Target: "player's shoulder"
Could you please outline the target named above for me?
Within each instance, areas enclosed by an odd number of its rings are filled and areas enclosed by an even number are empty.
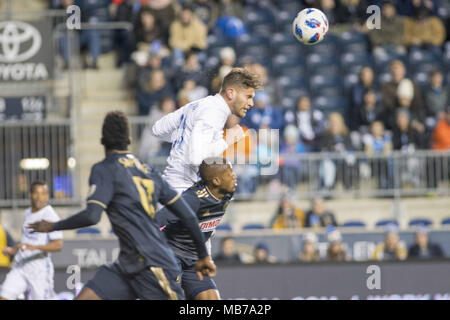
[[[55,210],[51,205],[47,205],[47,206],[43,208],[44,214],[48,215],[57,216],[58,216],[57,212]]]

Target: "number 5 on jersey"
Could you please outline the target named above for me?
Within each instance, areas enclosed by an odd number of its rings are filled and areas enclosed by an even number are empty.
[[[154,184],[153,180],[149,179],[145,179],[137,176],[133,176],[133,180],[136,186],[140,196],[142,206],[151,218],[155,218],[155,210],[152,201],[154,189]]]

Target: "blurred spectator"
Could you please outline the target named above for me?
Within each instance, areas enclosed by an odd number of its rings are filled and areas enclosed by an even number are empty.
[[[236,250],[235,245],[235,240],[231,237],[226,237],[221,240],[221,249],[220,253],[216,255],[213,259],[215,263],[220,264],[238,264],[243,263],[240,256]]]
[[[135,27],[135,33],[136,43],[135,47],[142,48],[146,51],[155,40],[163,41],[163,34],[160,28],[156,23],[156,21],[151,9],[145,7],[140,10],[139,15]]]
[[[435,150],[450,150],[450,106],[448,106],[444,115],[439,121],[434,130],[432,134],[432,148]]]
[[[382,85],[381,91],[382,95],[382,103],[384,108],[387,115],[395,113],[395,110],[398,105],[398,87],[401,81],[401,80],[405,79],[406,71],[405,67],[402,61],[398,60],[394,60],[390,65],[390,69],[392,80]],[[422,112],[421,110],[425,110],[424,103],[420,88],[413,81],[413,96],[410,105],[410,110],[419,110],[418,112]],[[384,123],[387,129],[392,129],[392,121],[386,119]]]
[[[271,225],[273,229],[278,230],[296,228],[302,228],[305,224],[305,216],[304,212],[300,208],[296,208],[292,200],[289,196],[285,195],[281,199],[275,215],[272,220]]]
[[[377,93],[377,84],[374,80],[374,72],[372,68],[368,66],[364,66],[361,70],[359,74],[359,81],[351,89],[350,96],[349,117],[348,115],[349,122],[349,126],[352,131],[359,129],[357,120],[361,107],[364,103],[364,95],[369,89]]]
[[[175,66],[181,66],[184,61],[184,54],[191,50],[204,50],[207,46],[207,28],[193,13],[191,5],[185,4],[180,12],[178,17],[170,26],[170,33],[169,44],[173,51]]]
[[[303,241],[302,250],[299,257],[299,260],[303,262],[312,262],[319,261],[320,259],[320,254],[317,245],[318,240],[316,234],[312,232],[307,232],[303,237]]]
[[[405,18],[405,45],[413,49],[417,49],[421,48],[433,52],[438,59],[441,55],[441,49],[440,47],[444,42],[446,38],[446,32],[445,27],[440,18],[431,15],[434,13],[424,4],[422,4],[414,8],[414,17],[410,18]]]
[[[407,54],[404,45],[404,32],[405,24],[404,17],[398,16],[393,1],[383,1],[382,10],[381,29],[372,29],[368,33],[372,48],[375,58],[384,61],[388,60],[388,57],[393,55],[395,56]]]
[[[443,251],[440,245],[436,243],[433,243],[429,241],[428,233],[425,227],[420,227],[418,231],[415,234],[415,243],[409,247],[408,254],[408,259],[423,259],[440,258],[444,257]]]
[[[244,9],[240,1],[236,0],[219,0],[218,3],[218,13],[219,17],[230,17],[228,16],[235,17],[241,19],[243,19],[244,11]]]
[[[215,23],[218,16],[218,12],[217,3],[214,1],[202,0],[194,0],[193,3],[193,10],[197,17],[207,26],[209,30],[213,29]]]
[[[9,255],[4,253],[4,250],[8,247],[14,247],[15,243],[13,239],[9,233],[0,225],[0,267],[8,267],[10,266],[11,258]]]
[[[259,242],[255,247],[253,253],[253,258],[252,263],[257,264],[264,264],[273,263],[277,262],[275,257],[270,255],[269,249],[266,243],[262,242]]]
[[[247,112],[246,116],[242,119],[242,123],[249,128],[257,130],[263,128],[277,129],[280,130],[283,126],[284,121],[283,116],[281,110],[277,107],[271,105],[269,96],[266,92],[262,91],[257,91],[254,98],[254,107]]]
[[[164,41],[166,43],[168,43],[169,35],[169,29],[172,23],[175,19],[175,10],[173,0],[146,0],[146,6],[151,9],[154,16],[156,20],[156,23],[160,28],[163,33]]]
[[[411,152],[420,149],[424,149],[426,143],[422,134],[413,126],[412,126],[409,112],[403,110],[399,110],[396,115],[396,125],[393,130],[393,144],[394,150],[401,150],[407,152]]]
[[[298,128],[293,125],[289,125],[285,127],[283,134],[283,139],[281,144],[279,162],[280,169],[279,172],[281,176],[281,182],[289,187],[289,189],[294,190],[301,181],[302,168],[302,164],[299,160],[297,154],[308,152],[305,146],[300,140],[299,137],[299,132]]]
[[[144,0],[124,0],[120,3],[113,3],[115,21],[124,22],[130,22],[136,27],[138,21],[140,10],[143,5]],[[121,66],[124,62],[125,63],[129,62],[131,54],[135,48],[134,37],[133,32],[135,31],[129,30],[119,29],[115,31],[115,39],[114,43],[118,52],[117,61],[117,66]]]
[[[382,243],[376,246],[372,259],[380,261],[399,260],[406,260],[408,252],[405,247],[400,243],[396,227],[389,226],[387,231],[385,235],[385,241]]]
[[[438,14],[438,0],[396,0],[396,6],[398,11],[400,15],[408,16],[410,17],[414,15],[415,9],[415,8],[419,7],[423,5],[433,12],[434,16]]]
[[[321,137],[319,143],[320,151],[346,154],[346,158],[334,160],[328,159],[321,161],[319,171],[320,184],[326,188],[329,189],[335,186],[337,176],[340,177],[344,184],[345,188],[351,188],[354,178],[357,174],[356,169],[355,157],[348,153],[349,151],[353,151],[353,147],[349,132],[344,122],[342,115],[338,113],[331,113],[329,116],[329,120],[327,129]]]
[[[264,91],[268,94],[271,99],[271,103],[276,105],[280,105],[280,88],[277,83],[274,77],[269,77],[268,69],[259,63],[249,62],[243,66],[251,72],[257,74],[264,87]]]
[[[327,253],[327,261],[332,262],[338,262],[349,261],[351,260],[349,255],[345,249],[342,242],[342,237],[339,231],[333,228],[332,229],[332,230],[327,233],[328,246]]]
[[[351,124],[350,127],[352,127],[364,134],[369,131],[370,127],[375,121],[382,120],[385,115],[381,103],[377,101],[377,97],[375,91],[369,89],[364,93],[363,98],[363,102],[355,111],[354,109],[355,114],[354,119],[355,123]]]
[[[193,51],[189,51],[186,56],[186,61],[180,69],[176,73],[177,76],[175,78],[177,85],[178,90],[182,88],[185,81],[190,80],[194,81],[197,84],[203,87],[207,87],[208,83],[207,83],[200,64],[199,61],[197,52]]]
[[[189,102],[191,102],[205,97],[208,95],[208,91],[205,87],[197,85],[195,76],[191,75],[188,75],[183,83],[183,87],[179,93],[185,93],[187,97]]]
[[[337,223],[334,214],[326,209],[324,199],[320,197],[317,197],[311,200],[311,209],[307,212],[306,217],[305,227],[310,228],[319,228],[331,226],[337,226]]]
[[[321,135],[325,128],[326,123],[322,111],[311,108],[311,102],[309,96],[303,96],[298,101],[296,110],[286,110],[284,117],[285,124],[294,124],[298,128],[301,141],[308,152],[317,151],[318,137]]]
[[[445,108],[450,102],[450,86],[444,84],[442,71],[435,69],[430,72],[429,79],[429,85],[425,92],[425,101],[427,106],[428,114],[427,122],[427,126],[434,126],[438,120],[442,119],[445,112]],[[430,119],[432,121],[430,124]]]
[[[154,136],[151,129],[156,122],[164,116],[174,111],[175,111],[175,101],[170,97],[164,97],[159,103],[157,108],[152,108],[148,117],[148,121],[146,126],[142,134],[139,151],[139,158],[147,163],[151,163],[152,157],[167,157],[170,152],[171,144],[167,142],[162,141]]]
[[[411,125],[421,133],[424,133],[425,129],[424,122],[425,124],[425,117],[427,112],[424,104],[420,105],[413,105],[412,103],[414,95],[414,85],[412,81],[406,78],[401,80],[397,88],[397,95],[398,105],[396,110],[399,111],[401,110],[409,112],[411,117]],[[390,117],[391,121],[395,119]]]
[[[151,73],[148,83],[137,91],[137,99],[138,103],[139,115],[148,115],[152,107],[157,103],[164,97],[168,96],[172,96],[172,90],[170,86],[166,81],[163,71],[159,70],[156,70]]]

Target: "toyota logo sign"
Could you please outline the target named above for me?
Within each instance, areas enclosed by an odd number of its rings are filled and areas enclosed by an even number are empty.
[[[0,62],[7,63],[18,62],[22,62],[27,60],[34,56],[38,52],[41,47],[42,42],[42,38],[39,31],[33,26],[27,23],[18,21],[7,21],[3,22],[0,22]]]

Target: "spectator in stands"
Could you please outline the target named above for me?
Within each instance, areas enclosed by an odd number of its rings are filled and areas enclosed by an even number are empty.
[[[415,243],[409,247],[408,254],[408,259],[425,259],[440,258],[444,257],[444,253],[440,245],[429,241],[428,233],[425,227],[420,227],[415,234]]]
[[[298,154],[307,152],[307,149],[304,144],[300,141],[299,136],[299,132],[298,128],[293,125],[287,125],[283,131],[283,139],[281,143],[280,151],[279,164],[280,168],[279,172],[281,176],[281,183],[282,183],[291,189],[295,189],[301,180],[302,170],[302,164],[298,158]]]
[[[205,78],[206,78],[202,70],[198,57],[198,53],[194,51],[189,51],[186,56],[186,62],[176,73],[177,76],[175,78],[177,85],[178,90],[183,87],[183,83],[187,80],[193,80],[197,84],[203,87],[209,86]]]
[[[10,266],[11,258],[9,254],[6,254],[6,248],[11,248],[15,246],[15,243],[13,239],[9,233],[0,225],[0,267],[8,267]]]
[[[235,52],[232,47],[225,47],[221,49],[219,54],[220,58],[220,63],[216,66],[210,71],[214,78],[211,82],[210,91],[214,93],[219,93],[220,89],[223,79],[230,71],[235,65],[236,59]]]
[[[372,259],[380,261],[401,260],[406,260],[408,252],[405,247],[400,243],[397,229],[395,226],[388,226],[387,231],[385,235],[385,241],[382,243],[376,246]]]
[[[307,212],[306,217],[305,227],[310,228],[321,228],[331,226],[338,226],[334,214],[330,211],[326,210],[324,199],[321,197],[314,197],[311,202],[311,209]]]
[[[371,124],[370,133],[363,135],[363,145],[365,153],[370,157],[378,155],[386,155],[390,154],[393,148],[391,133],[385,131],[383,123],[380,121],[376,121]],[[391,159],[379,158],[370,159],[370,165],[369,170],[375,175],[378,180],[379,188],[384,189],[392,188],[393,184],[393,178],[394,174],[393,169],[393,164]],[[364,164],[361,162],[360,166]]]
[[[320,260],[320,254],[318,249],[317,246],[318,239],[316,234],[312,232],[307,232],[303,237],[302,251],[301,252],[299,256],[299,260],[302,262],[315,262]]]
[[[354,150],[348,129],[345,124],[342,115],[338,113],[331,113],[329,116],[329,120],[327,129],[321,137],[319,141],[319,147],[322,152],[326,152],[339,153],[345,155],[345,157],[334,160],[327,159],[322,161],[320,164],[319,170],[320,184],[326,188],[329,189],[335,186],[336,180],[336,176],[340,176],[343,181],[345,188],[350,188],[357,173],[355,159],[349,152]]]
[[[327,261],[332,262],[339,262],[350,261],[350,257],[343,245],[342,241],[342,237],[339,231],[332,227],[331,230],[327,232],[328,247],[327,252]]]
[[[244,9],[240,1],[234,0],[219,0],[218,3],[218,16],[220,17],[224,17],[228,16],[235,17],[241,19],[243,19],[244,13]]]
[[[300,136],[300,140],[308,152],[317,151],[318,149],[318,141],[320,136],[324,131],[326,122],[322,111],[312,108],[310,99],[308,96],[304,96],[298,99],[296,110],[287,110],[284,116],[284,120],[287,125],[293,124],[298,128]]]
[[[406,73],[406,69],[402,61],[398,60],[394,60],[390,65],[390,69],[392,80],[382,85],[381,91],[382,95],[382,103],[384,108],[387,115],[392,115],[395,111],[398,105],[398,97],[397,92],[399,84],[405,77]],[[413,81],[413,96],[410,107],[411,110],[425,110],[424,103],[420,88]],[[387,129],[392,130],[392,122],[385,120],[385,125]]]
[[[163,34],[160,28],[156,23],[155,16],[154,18],[151,8],[145,7],[140,10],[139,15],[135,27],[135,36],[136,42],[135,47],[143,49],[140,50],[146,51],[154,41],[159,41],[162,45],[163,38]]]
[[[277,83],[274,77],[269,77],[269,73],[266,67],[259,63],[250,62],[245,64],[244,63],[244,67],[248,69],[249,71],[258,75],[264,87],[264,91],[268,94],[271,99],[271,103],[275,105],[280,105],[280,88]]]
[[[179,14],[179,16],[170,26],[170,31],[169,44],[173,51],[175,66],[181,66],[184,62],[184,55],[191,50],[204,50],[207,46],[207,36],[208,30],[204,23],[199,20],[192,11],[192,6],[189,4],[184,4]]]
[[[426,123],[428,127],[434,127],[437,121],[443,118],[445,111],[446,106],[450,103],[450,86],[444,84],[442,71],[436,69],[431,71],[429,76],[430,82],[425,92],[425,100],[427,107],[428,113]]]
[[[425,49],[434,53],[436,58],[441,58],[441,49],[440,47],[444,42],[446,38],[446,32],[445,27],[440,18],[432,15],[432,11],[426,5],[422,4],[414,8],[414,17],[410,18],[405,18],[405,45],[409,47],[412,50],[421,49]]]
[[[209,30],[212,30],[215,24],[216,20],[218,16],[218,10],[217,3],[214,1],[202,0],[194,0],[193,3],[193,10],[197,17],[207,26]]]
[[[164,116],[174,111],[175,111],[175,102],[172,97],[164,97],[160,102],[157,107],[151,109],[148,117],[148,121],[146,126],[142,134],[139,151],[139,158],[145,162],[150,164],[153,157],[167,157],[170,152],[171,144],[168,142],[162,141],[154,136],[151,129],[156,122]]]
[[[376,92],[370,89],[364,93],[363,98],[363,102],[355,111],[354,109],[355,114],[354,119],[355,123],[354,123],[349,126],[354,128],[363,134],[369,132],[371,126],[375,121],[382,120],[385,115],[381,104],[377,98]]]
[[[143,4],[143,0],[123,0],[120,4],[113,1],[112,8],[113,14],[115,21],[122,22],[130,22],[134,25],[138,24],[139,13],[141,8]],[[117,58],[117,66],[121,66],[123,63],[127,63],[130,61],[130,57],[135,48],[134,49],[135,44],[133,32],[132,30],[119,29],[115,31],[114,40],[115,47],[118,53]]]
[[[433,12],[434,16],[438,14],[438,0],[396,0],[396,5],[398,12],[400,15],[412,17],[413,16],[416,9],[422,5],[423,5]]]
[[[284,195],[281,199],[278,207],[274,217],[272,218],[271,227],[275,230],[289,229],[296,228],[300,228],[304,227],[305,223],[305,215],[302,209],[296,207],[292,200],[290,196]]]
[[[168,44],[169,34],[169,29],[172,23],[175,19],[175,15],[174,0],[146,0],[146,6],[151,9],[154,16],[156,20],[156,24],[159,26],[161,31],[163,32],[164,42]]]
[[[400,150],[406,152],[411,152],[415,150],[422,149],[426,148],[426,143],[423,134],[416,129],[411,123],[411,117],[408,111],[403,110],[399,110],[396,115],[396,125],[393,130],[393,144],[394,150]]]
[[[360,129],[359,128],[357,120],[359,113],[359,111],[364,103],[364,94],[370,90],[376,93],[378,92],[377,84],[374,80],[374,73],[373,69],[369,66],[364,66],[361,70],[359,74],[359,81],[351,88],[350,97],[349,113],[348,116],[349,122],[349,126],[352,131]]]
[[[243,262],[235,247],[235,242],[234,238],[230,237],[226,237],[221,240],[221,249],[220,253],[216,255],[213,259],[216,264],[239,264],[243,263]]]
[[[266,243],[262,242],[259,242],[255,247],[253,252],[253,256],[252,263],[257,264],[268,264],[277,262],[275,257],[270,255],[269,249]]]
[[[279,108],[271,105],[269,96],[266,92],[262,91],[257,91],[254,98],[254,107],[248,111],[245,117],[243,118],[242,123],[249,128],[257,130],[264,128],[276,129],[280,130],[284,126],[283,114]]]
[[[425,127],[424,125],[425,121],[425,117],[427,112],[425,104],[419,105],[413,105],[412,103],[414,95],[414,85],[412,81],[406,78],[401,80],[397,88],[397,93],[398,105],[396,109],[397,111],[402,110],[409,112],[411,117],[411,125],[417,130],[421,133],[425,133]],[[394,120],[391,116],[390,119]]]
[[[138,103],[139,115],[148,115],[152,107],[160,101],[164,97],[173,95],[171,86],[167,82],[164,74],[162,70],[156,70],[151,72],[150,78],[148,82],[144,87],[137,91],[137,101]]]
[[[383,61],[387,61],[389,56],[401,56],[406,54],[406,50],[404,44],[404,32],[405,24],[404,17],[397,15],[394,1],[383,1],[381,23],[381,29],[374,29],[369,31],[368,33],[374,55],[376,59]]]
[[[196,83],[197,78],[193,75],[188,75],[183,83],[183,87],[181,88],[180,93],[183,92],[187,95],[188,101],[191,102],[205,97],[208,95],[208,91],[205,87],[201,86]]]
[[[444,114],[437,124],[432,134],[432,148],[435,150],[441,150],[443,151],[450,150],[450,106],[448,106]]]

